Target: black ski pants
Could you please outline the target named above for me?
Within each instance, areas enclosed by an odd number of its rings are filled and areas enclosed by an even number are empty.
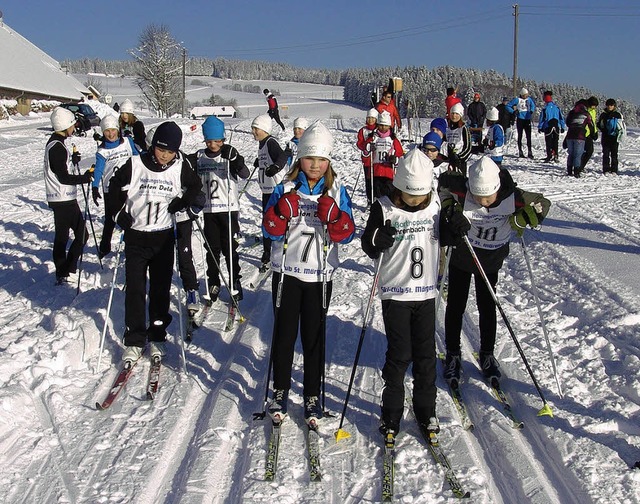
[[[552,126],[545,131],[545,137],[546,157],[551,160],[553,158],[558,156],[559,132],[557,126]]]
[[[435,307],[435,299],[421,301],[406,301],[382,300],[382,306],[387,342],[386,360],[382,370],[384,385],[382,396],[382,420],[388,425],[399,425],[403,413],[405,396],[404,387],[404,379],[408,366],[412,363],[413,385],[413,407],[417,422],[428,422],[429,418],[435,416],[436,408],[436,392]]]
[[[603,135],[601,140],[603,157],[603,173],[611,172],[614,173],[618,173],[618,150],[619,144],[616,136]]]
[[[191,220],[176,222],[176,227],[178,251],[178,264],[180,277],[185,291],[192,290],[198,290],[199,286],[196,271],[193,260],[192,241],[192,232],[193,224]]]
[[[279,111],[278,107],[274,109],[270,109],[268,110],[268,114],[272,119],[276,121],[276,123],[280,126],[283,131],[285,130],[285,127],[280,118]]]
[[[517,143],[519,152],[522,152],[522,140],[523,132],[525,132],[528,151],[528,153],[532,153],[531,132],[531,119],[525,119],[517,118],[516,122],[517,134]]]
[[[165,340],[166,330],[172,319],[169,313],[170,299],[170,290],[173,273],[175,251],[174,247],[175,241],[172,229],[166,233],[158,233],[158,238],[153,245],[144,246],[127,243],[125,238],[125,268],[126,284],[125,307],[125,322],[126,328],[124,342],[125,346],[133,346],[144,347],[148,336],[149,341],[161,342]],[[149,278],[149,327],[147,330],[146,309],[147,273]]]
[[[594,151],[594,140],[592,136],[587,136],[584,141],[584,150],[581,158],[580,169],[581,173],[585,168],[592,156]]]
[[[323,310],[322,295],[322,282],[306,282],[289,275],[284,275],[280,308],[276,308],[276,298],[280,274],[274,271],[272,282],[272,298],[275,318],[272,344],[273,366],[273,389],[290,389],[294,353],[299,327],[303,353],[303,395],[308,396],[319,396],[324,365],[324,342],[326,326],[326,315]],[[327,308],[331,297],[332,283],[330,280],[327,284]]]
[[[238,212],[231,212],[231,258],[230,254],[229,231],[229,216],[227,212],[221,213],[204,213],[204,232],[207,240],[214,254],[215,262],[208,250],[206,255],[207,261],[207,275],[210,287],[214,285],[220,286],[220,271],[219,269],[221,252],[225,259],[227,268],[227,273],[230,274],[232,264],[234,284],[240,277],[240,273],[239,256],[237,251],[238,247],[238,243],[234,236],[240,231],[238,219]]]
[[[88,234],[83,215],[76,200],[66,202],[61,202],[50,204],[54,214],[54,224],[55,232],[53,246],[53,260],[55,267],[57,277],[66,277],[71,273],[76,273],[79,258],[88,239]],[[71,231],[73,232],[74,238],[68,250],[67,247]]]
[[[108,194],[104,194],[104,199],[105,213],[104,222],[102,236],[100,242],[99,248],[101,253],[105,255],[111,251],[111,243],[113,232],[115,228],[115,222],[113,219],[113,210],[109,202]]]
[[[271,246],[272,240],[269,238],[263,236],[262,240],[263,246],[263,253],[261,259],[261,263],[269,263],[271,256]],[[263,210],[262,215],[264,216],[266,209],[267,204],[270,198],[272,193],[262,193],[262,208]],[[259,227],[262,229],[262,226]]]
[[[450,264],[449,269],[449,278],[447,304],[445,315],[445,334],[447,353],[461,354],[461,345],[460,340],[463,318],[466,308],[472,273],[464,271]],[[493,353],[495,345],[497,320],[495,303],[480,273],[473,274],[474,278],[477,305],[479,313],[480,345],[480,352]],[[489,282],[495,291],[498,278],[498,272],[492,273],[486,272]]]

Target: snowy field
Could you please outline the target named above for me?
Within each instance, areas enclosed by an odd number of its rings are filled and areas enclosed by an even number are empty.
[[[241,260],[245,298],[240,307],[248,322],[223,332],[228,294],[224,293],[186,351],[188,376],[183,373],[180,359],[177,286],[174,281],[168,355],[155,401],[146,401],[147,360],[139,365],[124,391],[109,411],[96,411],[95,404],[106,396],[121,359],[124,311],[123,270],[119,272],[100,371],[97,364],[115,258],[110,254],[100,269],[92,240],[86,248],[79,296],[74,287],[55,287],[52,259],[53,215],[46,205],[42,175],[43,150],[50,131],[47,116],[10,121],[0,126],[0,255],[0,503],[368,503],[381,501],[381,439],[377,430],[385,341],[379,302],[376,298],[345,425],[352,438],[336,443],[335,437],[372,281],[373,265],[360,249],[358,238],[341,250],[342,270],[336,279],[328,317],[326,384],[326,407],[336,415],[321,423],[322,482],[309,483],[301,403],[302,359],[298,353],[294,365],[291,416],[284,424],[277,483],[263,482],[268,421],[252,421],[252,413],[262,410],[272,326],[270,282],[251,290],[261,249],[250,246],[259,230],[259,189],[254,180],[243,198]],[[640,457],[640,155],[639,131],[633,129],[621,149],[620,176],[602,176],[600,144],[582,179],[563,176],[565,155],[557,165],[513,157],[513,145],[504,163],[521,188],[543,192],[554,203],[542,229],[527,232],[525,237],[564,396],[558,393],[520,241],[515,239],[499,280],[498,295],[555,417],[537,417],[542,402],[503,323],[499,322],[496,353],[506,377],[502,384],[524,429],[514,430],[480,373],[471,353],[478,349],[477,310],[470,299],[463,330],[463,393],[475,430],[464,431],[442,377],[438,377],[438,412],[442,426],[441,443],[473,503],[640,503],[640,470],[629,469]],[[322,119],[335,135],[334,165],[350,189],[362,168],[354,145],[356,131],[364,122],[364,112],[341,101],[340,87],[259,82],[280,89],[287,131],[278,135],[282,142],[292,136],[292,120],[299,115]],[[408,407],[397,446],[396,503],[439,503],[455,501],[440,468],[433,464]],[[252,163],[258,147],[250,134],[250,118],[267,110],[263,95],[225,92],[219,79],[203,89],[188,88],[189,100],[201,100],[213,93],[236,98],[244,117],[227,123],[232,144]],[[203,146],[200,121],[178,120],[184,131],[183,151],[191,152]],[[108,90],[117,101],[138,95],[128,79],[111,79]],[[353,197],[356,223],[361,233],[366,219],[366,204],[361,179]],[[97,146],[90,137],[73,139],[83,155],[82,168],[90,166]],[[100,236],[102,209],[91,205],[96,231]],[[438,349],[443,351],[443,307],[438,320]],[[544,158],[542,136],[535,135],[534,156]],[[194,239],[195,258],[202,272],[201,241]],[[140,113],[147,126],[159,122]]]

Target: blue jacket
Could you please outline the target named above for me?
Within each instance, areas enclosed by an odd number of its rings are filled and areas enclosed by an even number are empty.
[[[294,182],[302,182],[298,192],[309,195],[321,195],[325,186],[325,181],[324,177],[317,182],[313,189],[310,189],[306,176],[303,171],[299,171],[298,175]],[[340,210],[347,213],[353,219],[352,203],[348,193],[344,186],[334,178],[334,187],[337,183],[339,187],[340,197]],[[266,214],[267,210],[275,205],[283,195],[284,191],[283,183],[279,183],[275,188],[271,195],[263,214]],[[282,241],[285,236],[276,236],[269,234],[264,226],[262,226],[264,236],[275,241]],[[351,235],[340,243],[345,244],[351,242],[355,234],[355,230]]]
[[[517,113],[517,118],[522,119],[529,120],[533,117],[533,113],[536,109],[535,103],[530,96],[525,99],[518,97],[513,98],[506,106],[506,110],[512,113]],[[518,106],[520,100],[523,100],[525,103],[524,110],[520,110]]]
[[[96,160],[94,172],[94,178],[92,184],[93,187],[99,188],[103,173],[105,168],[106,160],[100,153],[96,153]],[[121,143],[127,141],[130,143],[132,151],[132,155],[138,155],[139,153],[134,142],[132,137],[129,136],[125,137],[118,137],[117,141],[111,142],[104,140],[104,147],[107,149],[112,149],[118,147]]]
[[[552,101],[546,104],[541,110],[539,119],[538,128],[540,130],[546,131],[549,126],[549,122],[555,119],[557,122],[557,124],[563,131],[566,127],[565,121],[561,111],[557,105]]]

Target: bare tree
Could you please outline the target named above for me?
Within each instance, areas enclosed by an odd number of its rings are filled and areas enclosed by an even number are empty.
[[[171,36],[168,26],[151,24],[140,35],[138,41],[138,47],[129,51],[137,63],[136,67],[136,83],[140,88],[145,98],[161,117],[168,117],[181,109],[182,94],[181,71],[182,46]]]

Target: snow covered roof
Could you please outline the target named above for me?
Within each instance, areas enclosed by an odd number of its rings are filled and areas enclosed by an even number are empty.
[[[0,21],[0,88],[6,88],[49,97],[78,100],[82,98],[83,93],[89,94],[89,90],[71,75],[67,75],[61,68],[59,63],[8,26],[7,24]]]

